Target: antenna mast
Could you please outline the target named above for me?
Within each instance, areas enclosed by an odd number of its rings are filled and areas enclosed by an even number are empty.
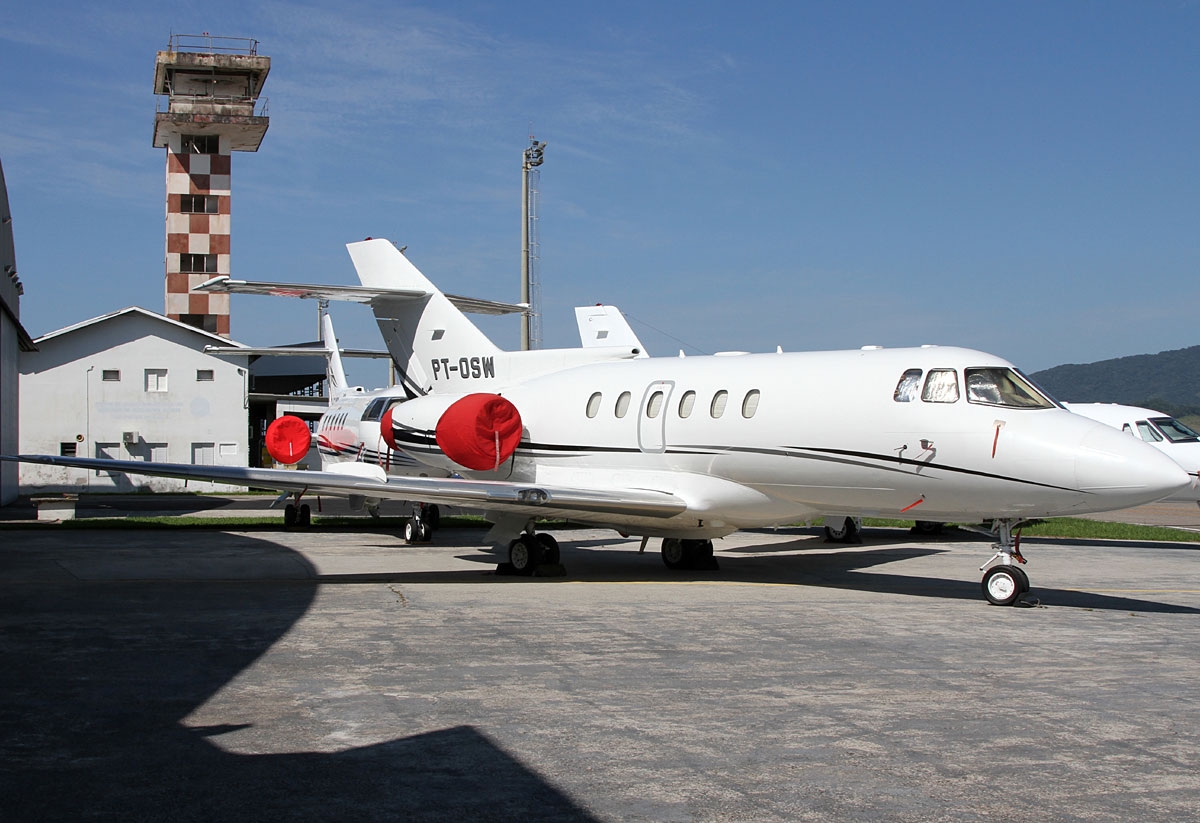
[[[529,147],[523,152],[522,197],[522,253],[521,302],[529,306],[521,319],[521,349],[526,350],[541,347],[541,329],[539,305],[540,299],[540,282],[532,268],[538,257],[536,186],[540,173],[536,170],[544,161],[543,153],[546,143],[537,141],[531,134]]]

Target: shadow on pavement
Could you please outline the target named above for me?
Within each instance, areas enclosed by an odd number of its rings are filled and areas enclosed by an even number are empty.
[[[6,553],[0,553],[0,730],[0,820],[225,820],[507,820],[590,821],[585,811],[474,728],[463,726],[397,738],[386,743],[336,753],[232,754],[215,745],[221,734],[244,727],[238,723],[207,729],[190,729],[180,722],[281,638],[310,609],[319,579],[258,582],[78,582],[49,574],[35,581],[28,568],[10,569]]]

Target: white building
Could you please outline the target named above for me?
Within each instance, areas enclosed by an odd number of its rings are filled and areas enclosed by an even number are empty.
[[[16,454],[19,442],[18,395],[19,391],[18,364],[21,353],[33,351],[35,347],[19,321],[19,301],[23,288],[17,275],[11,213],[8,202],[2,167],[0,167],[0,454]],[[13,502],[18,494],[18,469],[16,463],[4,462],[0,464],[0,506]]]
[[[248,460],[249,357],[204,354],[205,345],[235,346],[228,339],[134,306],[35,338],[37,352],[23,352],[20,359],[20,453],[70,455],[159,462],[247,466]],[[44,491],[229,491],[240,487],[163,478],[139,477],[32,464],[20,464],[20,490],[23,495]]]

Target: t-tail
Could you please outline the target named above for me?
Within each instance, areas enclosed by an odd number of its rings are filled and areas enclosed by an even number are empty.
[[[517,382],[586,363],[646,356],[639,346],[625,345],[617,346],[506,352],[497,347],[462,312],[458,305],[486,302],[446,296],[431,282],[387,239],[371,239],[346,245],[363,287],[379,293],[369,302],[405,389],[412,395],[493,392]]]
[[[322,316],[322,328],[327,358],[327,393],[331,405],[336,403],[347,395],[353,393],[348,385],[332,321],[329,314],[325,312]]]

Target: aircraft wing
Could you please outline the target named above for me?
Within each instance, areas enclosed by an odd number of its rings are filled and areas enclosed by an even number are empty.
[[[623,489],[615,491],[496,481],[479,481],[456,478],[388,477],[386,481],[334,472],[205,465],[179,464],[41,455],[0,456],[0,460],[26,462],[83,469],[217,482],[251,487],[337,496],[361,495],[369,498],[411,500],[533,516],[569,516],[585,513],[667,518],[686,511],[686,504],[673,494],[653,490]]]
[[[428,296],[429,292],[417,289],[393,289],[348,285],[295,284],[259,281],[234,280],[227,276],[217,276],[195,287],[194,291],[214,293],[228,293],[251,294],[354,302],[373,306],[378,302],[401,300],[417,300]],[[524,304],[513,304],[447,294],[446,298],[462,311],[476,314],[497,315],[529,312],[529,306]]]

